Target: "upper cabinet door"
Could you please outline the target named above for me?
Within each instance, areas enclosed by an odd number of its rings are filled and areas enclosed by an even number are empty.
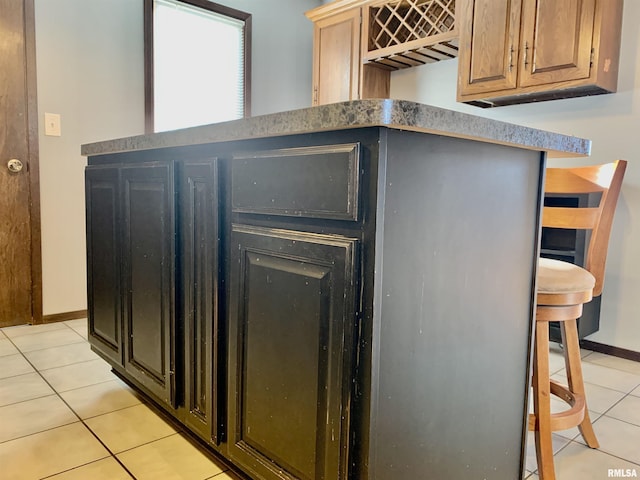
[[[314,80],[313,105],[318,105],[350,100],[359,98],[360,54],[360,8],[334,15],[316,22],[314,28]]]
[[[595,0],[524,0],[523,5],[522,36],[524,58],[520,81],[521,86],[533,86],[551,83],[589,78],[594,24]]]
[[[468,95],[516,88],[517,82],[517,66],[519,46],[519,33],[521,10],[521,0],[459,0],[457,9],[460,17],[460,42],[459,93]]]

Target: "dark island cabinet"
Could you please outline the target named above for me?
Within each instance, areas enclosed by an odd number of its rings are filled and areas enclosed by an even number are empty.
[[[159,401],[173,406],[175,401],[174,354],[175,323],[174,280],[175,235],[174,216],[174,176],[172,163],[150,162],[145,164],[88,167],[86,173],[88,265],[89,330],[94,348],[105,357],[111,359]]]
[[[175,406],[175,303],[174,299],[175,281],[174,273],[175,243],[174,174],[173,163],[149,163],[144,165],[125,166],[121,168],[123,209],[122,255],[123,275],[123,297],[125,333],[125,370],[135,379],[164,403]]]
[[[346,237],[233,224],[231,236],[232,258],[229,344],[230,412],[229,455],[258,479],[346,479],[352,356],[354,344],[357,241]]]
[[[468,479],[515,480],[525,472],[529,374],[546,149],[582,155],[588,150],[585,141],[405,102],[372,100],[335,104],[86,146],[89,162],[86,173],[89,327],[91,347],[126,381],[181,425],[190,437],[233,466],[241,478],[256,480],[363,480]]]
[[[221,422],[216,419],[217,406],[213,393],[218,388],[217,361],[217,309],[218,267],[217,164],[215,158],[201,161],[137,163],[87,167],[86,174],[89,330],[94,349],[113,364],[118,372],[151,395],[157,402],[185,417],[185,423],[205,440],[217,442]]]
[[[181,281],[178,296],[181,300],[181,323],[183,328],[184,348],[183,358],[185,422],[188,427],[203,439],[217,444],[222,440],[224,420],[223,396],[218,394],[225,384],[221,340],[225,331],[219,319],[220,291],[221,287],[220,274],[220,229],[218,173],[218,159],[212,158],[201,161],[185,161],[178,164],[179,179],[178,183],[180,263]]]
[[[109,166],[105,167],[93,166],[86,169],[85,180],[86,224],[88,291],[89,333],[93,349],[113,363],[123,367],[123,328],[121,302],[120,245],[120,168]]]

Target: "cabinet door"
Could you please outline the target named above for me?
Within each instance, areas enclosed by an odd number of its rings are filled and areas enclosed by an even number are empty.
[[[229,455],[257,478],[346,479],[353,334],[356,322],[354,295],[357,287],[354,274],[356,241],[340,236],[300,233],[282,230],[234,225],[232,229],[231,243],[232,257],[229,337],[229,380]]]
[[[173,406],[175,389],[173,340],[175,336],[174,327],[174,188],[173,165],[168,163],[149,163],[141,165],[123,167],[121,171],[123,207],[123,248],[124,315],[126,336],[125,349],[125,370],[161,401]]]
[[[520,76],[520,85],[524,87],[588,78],[590,74],[591,55],[594,20],[595,0],[524,0],[522,27],[522,34],[524,54],[523,69]]]
[[[314,31],[313,105],[319,105],[355,99],[359,99],[360,51],[360,9],[356,8],[315,22]]]
[[[89,332],[92,347],[105,357],[119,365],[123,365],[122,338],[122,323],[120,277],[119,226],[119,169],[115,167],[101,167],[91,166],[86,169],[85,178],[86,214],[87,268],[87,281]]]
[[[186,424],[205,440],[219,443],[221,423],[218,417],[220,409],[217,403],[221,396],[220,389],[224,381],[220,358],[221,328],[218,314],[219,288],[219,244],[217,159],[201,162],[186,161],[180,164],[180,259],[182,274],[181,289],[181,304],[184,329],[184,353],[185,405],[187,409]]]
[[[521,6],[522,0],[459,0],[460,30],[460,50],[458,88],[459,95],[467,95],[516,88],[517,82],[517,69],[519,44]]]

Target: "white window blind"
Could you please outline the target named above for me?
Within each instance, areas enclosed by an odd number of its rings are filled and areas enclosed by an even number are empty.
[[[172,0],[155,0],[153,33],[154,97],[154,123],[156,132],[241,118],[244,114],[244,21]]]

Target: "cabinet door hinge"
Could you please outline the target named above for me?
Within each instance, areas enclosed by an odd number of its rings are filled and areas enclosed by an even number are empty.
[[[594,60],[595,54],[595,48],[593,48],[591,49],[590,62],[590,67],[593,67]]]
[[[513,64],[513,58],[514,48],[512,44],[509,49],[508,69],[509,73],[511,73],[513,69],[514,65]]]

